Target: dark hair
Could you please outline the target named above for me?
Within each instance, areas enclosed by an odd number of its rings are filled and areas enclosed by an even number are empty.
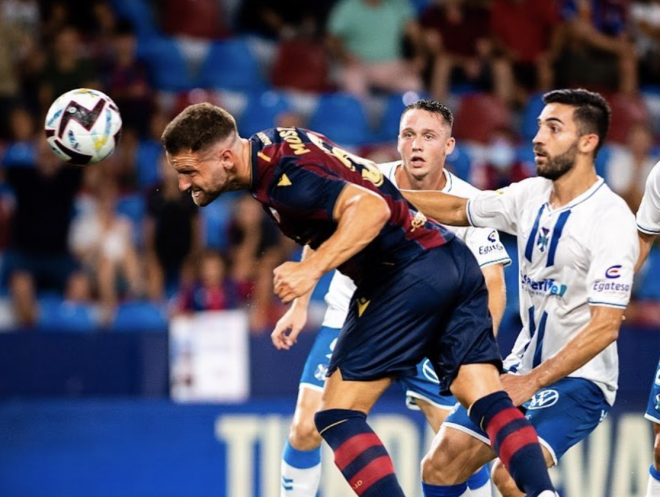
[[[225,110],[209,103],[199,103],[187,107],[167,125],[161,137],[161,141],[167,153],[172,154],[177,154],[184,151],[196,152],[205,150],[210,146],[219,142],[238,132],[234,118]]]
[[[453,125],[454,119],[452,111],[446,106],[435,100],[421,99],[406,106],[402,113],[402,117],[407,112],[411,110],[417,109],[441,115],[444,121],[449,125],[450,129]]]
[[[600,94],[583,89],[560,89],[551,91],[543,95],[543,101],[545,104],[556,103],[568,105],[575,108],[573,117],[577,125],[579,136],[592,133],[597,134],[599,140],[594,152],[594,158],[603,145],[607,135],[610,123],[611,115],[611,110],[609,104]]]

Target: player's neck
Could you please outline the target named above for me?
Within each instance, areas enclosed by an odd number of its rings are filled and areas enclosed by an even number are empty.
[[[592,187],[599,179],[592,164],[576,165],[573,169],[558,179],[553,181],[553,187],[549,203],[551,208],[556,209],[567,205]]]
[[[248,188],[252,185],[252,159],[251,148],[252,146],[250,141],[241,137],[240,139],[237,156],[238,156],[238,161],[236,169],[236,176],[233,182],[237,185],[237,189]]]
[[[396,181],[400,189],[413,190],[441,190],[445,187],[447,180],[442,168],[421,178],[415,178],[408,172],[403,164],[399,164],[395,172]]]

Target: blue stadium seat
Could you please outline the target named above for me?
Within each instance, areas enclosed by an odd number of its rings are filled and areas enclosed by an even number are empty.
[[[128,20],[133,26],[139,38],[150,38],[159,34],[159,30],[155,21],[150,3],[146,0],[110,0],[110,4],[116,15],[120,18]]]
[[[265,89],[267,85],[258,62],[246,41],[239,39],[226,40],[213,42],[210,47],[207,55],[201,66],[198,77],[198,86],[203,88],[239,91],[257,91]]]
[[[357,146],[371,142],[376,139],[370,129],[366,112],[360,100],[350,94],[338,92],[325,94],[320,97],[317,106],[310,119],[309,128],[325,135],[332,141],[340,145]]]
[[[523,110],[521,124],[521,134],[524,140],[527,142],[531,141],[536,134],[538,129],[538,124],[537,120],[544,106],[541,92],[530,97]]]
[[[163,147],[157,140],[143,140],[138,143],[135,162],[136,166],[138,186],[142,189],[148,188],[158,183],[160,178],[159,163],[160,159],[163,154]]]
[[[404,95],[400,94],[395,94],[388,97],[385,105],[385,109],[381,118],[376,135],[378,141],[385,142],[394,142],[397,140],[399,129],[399,125],[401,114],[409,102],[404,101]]]
[[[148,67],[153,84],[157,89],[172,92],[176,92],[191,89],[196,86],[196,80],[190,72],[190,69],[176,41],[172,38],[161,36],[139,40],[137,54],[138,58],[145,61]]]
[[[274,127],[278,116],[283,113],[291,110],[292,106],[285,96],[275,91],[269,90],[250,95],[247,100],[247,104],[238,121],[238,127],[242,136],[249,136],[264,129]]]
[[[118,332],[134,332],[157,331],[167,332],[168,326],[168,322],[165,310],[153,303],[148,301],[129,301],[120,303],[118,307],[111,327],[111,331]]]
[[[468,152],[468,148],[464,148],[456,144],[453,152],[446,157],[446,163],[449,169],[458,177],[466,181],[470,181],[470,177],[472,164],[472,159]]]
[[[38,299],[39,312],[39,316],[36,327],[39,331],[50,332],[59,332],[92,333],[98,328],[95,317],[94,310],[90,304],[68,302],[58,297],[50,296]]]
[[[660,300],[660,248],[654,247],[651,251],[640,276],[641,276],[641,281],[637,293],[636,298],[640,300]]]
[[[220,196],[205,208],[199,210],[203,229],[204,243],[205,247],[223,251],[227,250],[229,242],[227,235],[228,233],[228,227],[232,213],[232,205],[243,192],[229,192]]]
[[[137,193],[135,194],[125,195],[121,196],[118,200],[116,209],[117,213],[125,216],[131,220],[133,231],[133,239],[137,246],[142,246],[143,228],[143,224],[146,208],[144,197],[141,194]]]

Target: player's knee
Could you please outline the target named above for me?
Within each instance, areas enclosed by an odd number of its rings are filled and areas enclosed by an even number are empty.
[[[313,417],[306,418],[298,417],[292,424],[289,437],[290,441],[294,447],[301,449],[308,449],[308,447],[315,447],[321,444],[322,439],[316,427]]]
[[[421,467],[422,480],[428,483],[444,485],[454,485],[452,484],[462,483],[456,479],[456,475],[449,470],[450,466],[446,451],[438,450],[431,450],[422,458]]]

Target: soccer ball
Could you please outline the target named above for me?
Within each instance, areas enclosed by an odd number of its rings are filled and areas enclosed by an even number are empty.
[[[122,122],[118,107],[108,96],[97,90],[82,88],[69,91],[55,100],[47,112],[45,123],[45,131],[48,143],[53,152],[64,161],[78,165],[87,165],[99,162],[112,154],[120,138]]]

